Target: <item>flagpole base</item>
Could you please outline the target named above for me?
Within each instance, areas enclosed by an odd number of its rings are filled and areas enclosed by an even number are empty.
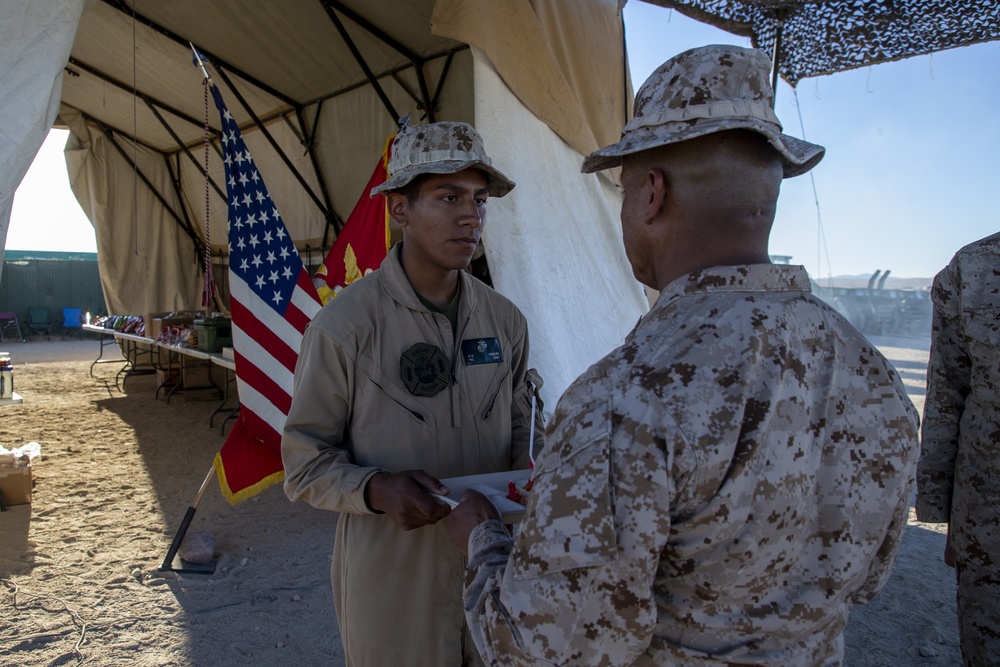
[[[184,574],[205,574],[209,575],[214,574],[217,566],[218,558],[213,558],[209,563],[192,563],[183,559],[178,555],[173,558],[169,566],[160,566],[159,571],[167,571]]]

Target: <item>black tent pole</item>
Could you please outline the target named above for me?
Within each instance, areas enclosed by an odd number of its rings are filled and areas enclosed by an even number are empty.
[[[787,8],[779,8],[777,12],[776,19],[775,39],[772,62],[772,108],[776,108],[777,88],[779,73],[780,56],[782,41],[784,21],[787,15]]]

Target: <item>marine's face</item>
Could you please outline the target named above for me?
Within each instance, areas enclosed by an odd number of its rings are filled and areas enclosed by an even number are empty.
[[[476,249],[485,221],[488,184],[485,174],[477,169],[468,169],[455,174],[429,175],[422,181],[417,198],[412,202],[401,195],[390,202],[391,212],[404,231],[408,261],[415,261],[429,268],[447,271],[467,268]]]

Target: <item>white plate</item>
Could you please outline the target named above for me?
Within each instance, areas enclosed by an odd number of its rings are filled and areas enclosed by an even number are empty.
[[[513,481],[520,486],[527,482],[531,474],[531,470],[521,470],[456,477],[439,480],[451,491],[447,497],[437,496],[449,504],[457,503],[466,489],[472,489],[481,492],[490,499],[501,513],[504,522],[508,524],[520,522],[526,507],[507,498],[508,488],[508,482]]]

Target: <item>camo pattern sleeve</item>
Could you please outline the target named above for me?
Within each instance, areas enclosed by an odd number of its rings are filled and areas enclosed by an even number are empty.
[[[522,523],[508,568],[501,570],[511,545],[495,527],[481,526],[470,536],[470,557],[467,602],[471,630],[482,655],[492,665],[553,664],[566,665],[631,664],[648,646],[658,617],[652,587],[670,527],[669,507],[672,494],[662,439],[652,427],[665,411],[655,396],[632,384],[625,387],[631,410],[627,418],[614,407],[606,384],[599,380],[577,385],[556,411],[554,433],[559,447],[546,449],[537,463],[535,483],[527,508],[533,519]],[[499,557],[494,568],[480,567],[491,554]],[[517,623],[505,622],[510,612],[518,613]],[[567,403],[573,406],[572,415],[565,412]]]
[[[958,288],[962,278],[956,274],[958,267],[954,262],[935,276],[932,288],[932,298],[934,305],[931,351],[928,367],[928,379],[922,428],[921,457],[918,466],[918,491],[915,506],[918,519],[925,522],[948,523],[950,516],[955,466],[959,442],[959,425],[966,399],[970,391],[971,363],[960,328],[960,296]]]
[[[932,292],[935,308],[922,443],[922,454],[918,469],[917,515],[923,521],[947,522],[958,577],[957,608],[963,658],[968,665],[1000,665],[1000,579],[996,576],[1000,565],[1000,532],[997,509],[1000,505],[1000,297],[1000,234],[995,234],[961,248],[946,268],[936,277]]]
[[[801,267],[753,265],[697,271],[670,284],[622,346],[590,368],[569,387],[557,405],[524,519],[513,543],[496,525],[484,524],[471,533],[466,584],[466,613],[475,642],[489,665],[537,665],[837,665],[843,658],[842,634],[852,602],[874,596],[893,569],[918,454],[917,414],[892,366],[844,319],[810,294],[808,277]]]

